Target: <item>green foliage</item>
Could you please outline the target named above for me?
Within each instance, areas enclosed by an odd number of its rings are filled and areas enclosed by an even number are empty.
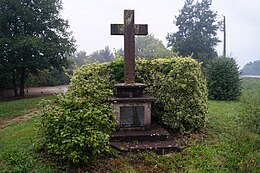
[[[88,57],[85,51],[78,51],[80,52],[76,52],[73,56],[72,54],[72,57],[71,57],[74,62],[75,62],[76,66],[81,66],[85,64],[86,62],[87,64]]]
[[[77,66],[81,66],[87,63],[92,63],[97,62],[101,63],[105,62],[109,62],[115,59],[113,54],[110,50],[108,46],[107,46],[103,49],[95,51],[91,54],[87,55],[88,54],[84,51],[81,51],[77,52],[70,57],[75,64],[71,67],[75,69]]]
[[[185,130],[198,129],[203,127],[208,114],[207,97],[207,91],[205,78],[201,70],[201,65],[197,62],[191,58],[171,58],[167,59],[155,59],[151,61],[143,60],[137,62],[137,77],[139,81],[148,84],[147,92],[156,97],[157,99],[155,103],[155,111],[162,123],[168,126],[173,129],[181,130]]]
[[[108,66],[111,71],[111,77],[115,82],[119,83],[123,83],[124,81],[124,61],[123,57],[119,57],[117,58],[109,63],[108,62]]]
[[[146,58],[162,58],[169,57],[170,55],[170,51],[166,49],[161,40],[155,38],[154,35],[150,35],[152,34],[142,37],[136,37],[135,40],[135,54],[137,57]]]
[[[150,34],[149,35],[141,37],[140,36],[135,38],[135,56],[139,58],[145,58],[150,59],[159,58],[163,58],[172,56],[172,52],[165,47],[162,42],[162,41],[154,37],[154,35]],[[119,56],[124,56],[124,51],[123,49],[119,49],[118,51],[117,49],[117,54],[121,55]]]
[[[180,12],[179,16],[176,17],[176,21],[174,23],[178,26],[178,31],[174,33],[168,33],[167,38],[168,42],[168,46],[172,46],[173,50],[177,53],[182,56],[191,56],[197,60],[203,62],[207,62],[207,60],[218,56],[214,48],[219,41],[217,37],[217,32],[218,26],[216,20],[217,13],[216,13],[210,9],[212,0],[202,0],[201,2],[197,1],[194,4],[194,0],[186,0],[184,5]]]
[[[12,81],[11,83],[12,79],[11,76],[6,74],[7,73],[0,73],[0,91],[6,89],[11,89],[12,87]]]
[[[11,101],[4,101],[0,100],[0,121],[1,123],[1,119],[8,118],[13,118],[17,116],[21,116],[26,114],[36,109],[39,102],[44,98],[49,98],[49,99],[53,96],[47,96],[45,97],[34,98],[26,99],[22,99]]]
[[[260,79],[243,79],[242,84],[243,88],[242,93],[242,97],[237,101],[209,101],[209,119],[206,130],[201,132],[184,133],[187,135],[182,135],[188,147],[181,152],[170,153],[165,155],[158,155],[150,152],[128,153],[127,157],[119,155],[114,157],[106,158],[98,158],[93,161],[93,166],[85,165],[77,170],[73,167],[65,166],[65,162],[60,162],[61,167],[51,160],[47,161],[38,152],[33,149],[34,145],[39,138],[36,134],[38,128],[34,125],[39,123],[39,118],[34,119],[21,123],[10,126],[4,129],[0,130],[0,168],[1,172],[35,172],[39,173],[54,172],[105,172],[124,172],[128,169],[133,172],[239,172],[243,173],[248,172],[256,173],[260,172],[259,162],[260,158],[259,149],[260,138],[259,134],[255,133],[244,126],[245,120],[238,117],[243,116],[248,116],[243,110],[243,104],[252,103],[254,99],[249,102],[244,102],[242,98],[250,93],[254,94],[259,93],[260,83]]]
[[[0,26],[1,24],[0,33],[0,72],[11,76],[13,82],[12,85],[15,90],[20,84],[20,95],[24,96],[24,87],[29,73],[35,74],[39,70],[51,68],[51,66],[59,68],[67,65],[67,55],[74,51],[74,41],[71,37],[69,32],[65,31],[69,28],[68,22],[62,19],[60,15],[60,10],[62,9],[61,0],[0,0]],[[15,92],[16,96],[19,93]]]
[[[0,129],[0,161],[1,159],[0,166],[0,172],[7,173],[37,172],[38,173],[50,173],[54,171],[52,168],[51,164],[47,164],[43,162],[40,157],[37,157],[37,153],[35,149],[35,145],[39,139],[38,140],[37,134],[37,130],[35,124],[39,123],[39,119],[34,118],[25,122],[6,127],[5,129]]]
[[[260,139],[259,135],[248,130],[244,125],[245,122],[240,119],[239,117],[243,116],[244,112],[240,102],[236,101],[210,101],[210,116],[209,123],[210,131],[209,135],[207,139],[209,145],[205,145],[206,148],[210,145],[216,150],[214,156],[216,159],[216,161],[221,161],[222,167],[227,170],[226,172],[259,172],[259,161],[260,157],[259,150],[259,145]],[[213,135],[216,140],[209,140]],[[242,90],[242,92],[247,92],[246,90]]]
[[[236,62],[233,58],[223,57],[219,57],[221,58],[215,58],[214,60],[210,61],[206,69],[207,82],[209,93],[209,97],[210,99],[219,100],[234,100],[240,96],[241,92],[241,83],[239,77],[239,73],[238,66]]]
[[[253,92],[249,92],[248,95],[244,95],[244,93],[242,98],[241,98],[243,105],[245,113],[241,118],[244,123],[246,126],[247,127],[254,132],[260,134],[260,97],[260,92],[257,93]]]
[[[94,166],[96,172],[102,172],[103,170],[107,170],[107,172],[123,172],[130,167],[136,172],[172,172],[189,173],[193,172],[200,173],[212,172],[227,173],[231,172],[238,173],[257,173],[260,171],[259,162],[260,157],[259,150],[260,135],[252,133],[242,126],[243,122],[237,122],[239,115],[243,114],[240,102],[236,101],[209,101],[209,120],[205,129],[199,133],[186,133],[183,137],[188,147],[181,152],[176,152],[163,155],[158,155],[154,153],[148,152],[131,153],[127,155],[128,157],[119,156],[115,158],[103,161],[98,160]]]
[[[86,62],[91,63],[95,62],[96,61],[101,63],[104,62],[109,62],[113,60],[114,58],[114,56],[110,50],[108,46],[106,46],[105,49],[98,50],[94,52],[90,55],[89,55],[87,60],[86,61]]]
[[[260,75],[260,60],[252,62],[251,62],[245,65],[241,71],[241,75]]]
[[[26,86],[31,87],[48,86],[54,86],[68,84],[70,80],[69,76],[65,74],[65,69],[61,71],[55,68],[51,68],[49,69],[39,70],[37,74],[29,74],[28,78],[28,82],[27,82]]]
[[[106,73],[107,69],[104,64],[100,65],[94,63],[93,65],[88,64],[83,66],[77,70],[72,78],[68,91],[65,95],[58,96],[55,101],[48,102],[43,104],[43,110],[41,111],[42,121],[41,125],[44,138],[43,144],[48,148],[49,153],[75,163],[83,163],[90,162],[93,158],[109,151],[108,143],[109,141],[109,133],[114,129],[114,122],[112,109],[111,105],[106,102],[107,98],[112,95],[112,90],[107,86],[110,86],[109,75]]]
[[[55,101],[43,104],[43,110],[41,111],[42,119],[42,130],[44,138],[44,143],[49,152],[66,160],[70,160],[74,163],[85,162],[90,162],[92,158],[108,151],[109,134],[114,126],[113,112],[110,104],[107,103],[107,98],[112,96],[113,83],[117,82],[121,82],[123,77],[123,60],[120,58],[110,63],[95,64],[97,63],[84,65],[77,70],[72,78],[68,92],[64,95],[57,97]],[[205,120],[208,113],[207,102],[207,91],[205,83],[205,79],[201,71],[199,63],[190,58],[171,58],[167,59],[139,60],[136,65],[137,81],[148,84],[147,92],[156,97],[155,110],[162,122],[171,128],[182,130],[198,129],[204,126]]]
[[[250,130],[255,133],[260,134],[260,79],[248,79],[246,78],[242,80],[242,86],[243,90],[241,98],[240,98],[242,106],[244,113],[240,118],[244,125]]]
[[[136,81],[147,84],[146,92],[157,98],[156,99],[154,112],[159,119],[163,122],[162,123],[174,129],[183,130],[199,129],[199,128],[203,127],[208,113],[207,100],[207,91],[205,78],[201,71],[201,64],[190,58],[166,58],[162,59],[155,59],[151,60],[143,59],[136,60]],[[122,82],[123,76],[123,59],[118,59],[109,63],[113,76],[116,82]]]

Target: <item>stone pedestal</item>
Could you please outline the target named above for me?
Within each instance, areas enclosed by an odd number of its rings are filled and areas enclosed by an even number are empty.
[[[115,97],[109,99],[113,104],[113,108],[115,112],[116,119],[117,125],[117,130],[122,130],[120,131],[129,130],[145,130],[150,129],[151,119],[151,108],[152,104],[155,100],[155,98],[147,95],[143,95],[143,89],[144,89],[146,85],[144,84],[136,83],[130,84],[120,83],[115,85],[116,89]]]
[[[148,35],[148,24],[134,24],[134,10],[124,10],[124,24],[111,24],[111,35],[124,35],[124,83],[119,83],[115,85],[116,90],[115,97],[109,100],[114,103],[114,109],[116,113],[117,127],[121,130],[144,130],[149,128],[151,123],[151,103],[156,99],[148,96],[143,96],[143,91],[146,85],[139,83],[135,83],[135,35]]]
[[[138,98],[143,96],[143,91],[146,86],[145,84],[139,83],[133,83],[129,84],[125,83],[117,83],[119,84],[115,84],[116,91],[115,96],[121,98],[133,98],[138,97]]]

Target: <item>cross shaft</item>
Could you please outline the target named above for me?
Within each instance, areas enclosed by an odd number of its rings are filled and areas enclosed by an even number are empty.
[[[124,24],[111,24],[111,35],[124,35],[124,57],[125,55],[124,62],[124,82],[128,84],[135,83],[135,35],[147,35],[148,33],[148,25],[144,24],[134,24],[134,10],[124,10]]]

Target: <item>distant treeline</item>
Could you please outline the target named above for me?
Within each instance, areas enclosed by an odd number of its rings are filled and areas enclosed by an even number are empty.
[[[245,65],[241,71],[241,75],[260,75],[260,60],[256,60],[258,61],[251,62]]]

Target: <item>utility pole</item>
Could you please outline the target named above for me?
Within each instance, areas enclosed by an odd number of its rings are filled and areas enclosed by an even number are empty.
[[[223,17],[223,26],[224,38],[223,51],[223,56],[226,57],[226,19],[224,15]]]

